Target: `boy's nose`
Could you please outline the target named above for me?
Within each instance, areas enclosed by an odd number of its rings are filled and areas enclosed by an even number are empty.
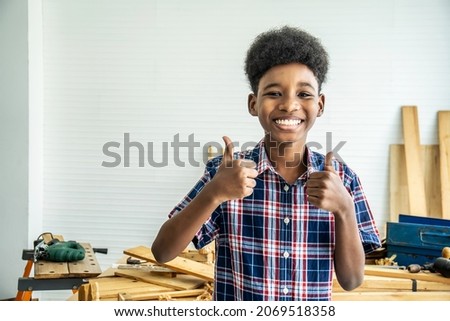
[[[290,98],[287,98],[281,102],[279,106],[279,110],[285,111],[288,112],[292,112],[300,109],[299,103],[294,99]]]

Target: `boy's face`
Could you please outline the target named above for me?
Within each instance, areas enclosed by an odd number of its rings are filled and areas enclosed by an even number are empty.
[[[257,94],[249,94],[248,105],[250,114],[258,117],[266,135],[270,135],[270,140],[280,143],[287,143],[285,142],[305,144],[308,132],[312,127],[317,117],[321,116],[324,108],[325,98],[323,95],[319,95],[317,81],[312,71],[305,65],[297,63],[276,66],[268,70],[260,80]]]

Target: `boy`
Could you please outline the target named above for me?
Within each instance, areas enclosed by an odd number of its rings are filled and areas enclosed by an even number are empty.
[[[380,246],[379,235],[358,177],[346,164],[333,159],[331,151],[325,156],[310,150],[306,145],[307,135],[316,120],[324,112],[325,98],[321,91],[328,67],[328,56],[318,39],[299,29],[286,26],[263,33],[256,38],[246,54],[245,69],[252,91],[248,98],[248,113],[258,118],[265,134],[263,139],[252,150],[234,154],[230,138],[224,136],[225,148],[224,155],[213,159],[207,163],[204,175],[190,192],[171,212],[168,219],[161,228],[152,246],[153,255],[161,263],[173,259],[191,242],[200,249],[212,241],[216,241],[214,300],[331,300],[333,270],[343,289],[351,290],[359,286],[364,278],[365,254]]]

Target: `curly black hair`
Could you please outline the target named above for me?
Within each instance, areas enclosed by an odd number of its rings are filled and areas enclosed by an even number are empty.
[[[259,81],[268,70],[277,65],[293,63],[295,62],[303,64],[310,68],[315,76],[319,86],[319,94],[322,85],[325,81],[329,63],[328,54],[319,39],[301,29],[289,26],[283,26],[283,27],[271,29],[258,35],[248,50],[245,61],[245,70],[252,92],[257,95]]]

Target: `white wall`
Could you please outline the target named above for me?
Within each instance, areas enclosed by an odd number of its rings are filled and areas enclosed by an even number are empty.
[[[286,23],[302,27],[320,38],[332,57],[328,83],[323,87],[327,98],[326,111],[310,134],[310,140],[325,144],[325,132],[332,132],[334,146],[340,141],[347,141],[339,153],[360,176],[381,231],[389,216],[388,181],[388,144],[402,143],[400,105],[414,104],[419,107],[422,144],[436,144],[436,110],[450,109],[450,67],[449,58],[450,2],[444,0],[312,1],[195,1],[43,0],[43,43],[43,117],[42,166],[30,164],[33,174],[42,170],[43,201],[41,209],[32,208],[32,220],[42,212],[42,229],[111,249],[107,257],[98,256],[104,268],[121,256],[123,249],[141,244],[149,245],[168,212],[193,184],[203,170],[200,166],[176,167],[169,147],[170,165],[164,168],[138,167],[135,151],[131,167],[103,168],[101,162],[108,159],[102,152],[103,143],[110,141],[123,142],[123,133],[129,132],[133,141],[152,142],[157,146],[170,141],[177,132],[184,142],[192,132],[203,147],[208,141],[220,141],[225,134],[241,142],[258,140],[263,134],[257,122],[246,112],[246,97],[249,90],[242,69],[245,52],[253,37],[268,28]],[[197,160],[201,159],[202,152],[198,147],[194,152]],[[181,159],[187,160],[187,150],[182,148]],[[9,124],[21,125],[20,120]],[[161,155],[160,147],[154,155]]]
[[[6,0],[0,0],[0,156],[0,253],[1,257],[0,272],[0,300],[15,297],[18,277],[22,275],[25,263],[22,259],[22,250],[28,247],[28,190],[28,66],[27,21],[28,17],[27,0],[10,1]]]

